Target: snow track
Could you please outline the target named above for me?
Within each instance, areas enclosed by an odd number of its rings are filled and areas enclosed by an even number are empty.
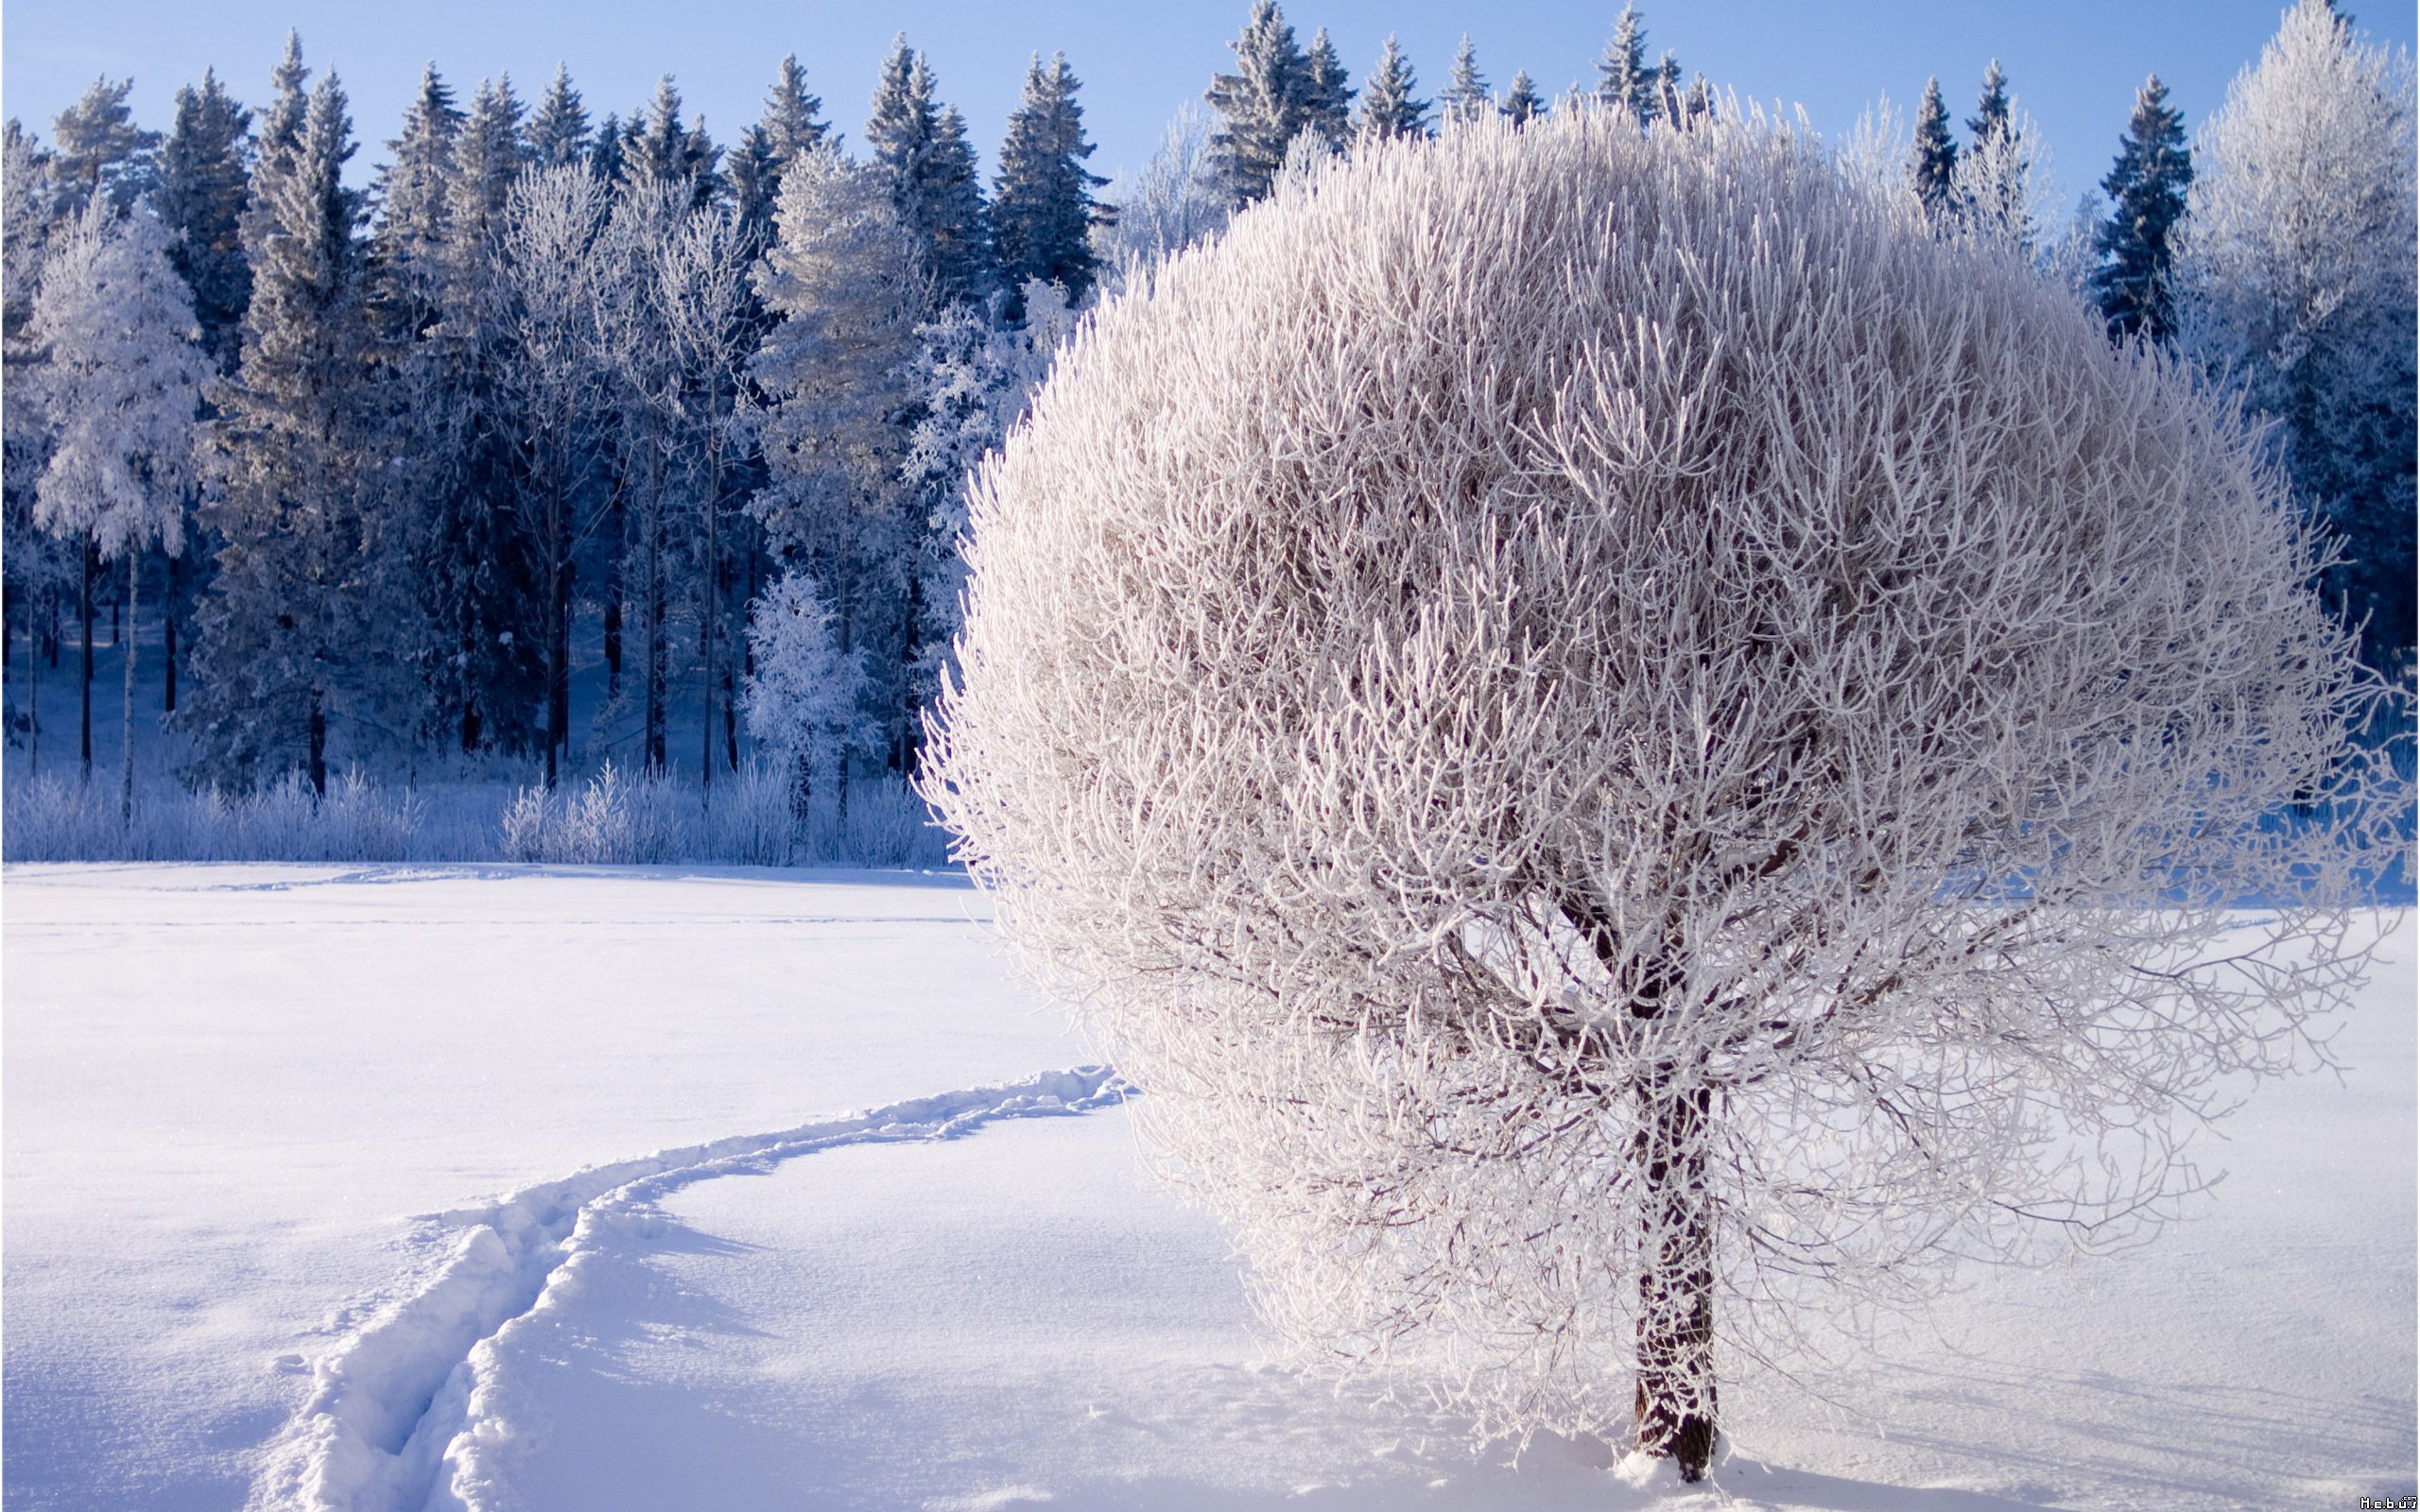
[[[315,1364],[311,1398],[273,1443],[247,1506],[256,1512],[489,1512],[504,1492],[488,1462],[513,1430],[492,1408],[496,1344],[521,1321],[576,1295],[584,1266],[598,1263],[600,1234],[645,1236],[659,1224],[655,1200],[698,1180],[765,1169],[781,1160],[840,1145],[950,1139],[997,1119],[1079,1113],[1115,1104],[1128,1091],[1106,1067],[1079,1067],[1006,1085],[942,1093],[768,1133],[666,1150],[523,1189],[491,1204],[429,1215],[441,1230],[460,1229],[450,1255],[425,1285],[342,1340]]]

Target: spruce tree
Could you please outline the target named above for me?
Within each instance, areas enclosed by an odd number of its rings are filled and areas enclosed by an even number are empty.
[[[805,75],[793,54],[785,56],[767,97],[760,124],[769,146],[776,180],[782,168],[826,139],[827,127],[817,117],[822,102],[805,88]]]
[[[387,652],[404,628],[391,589],[395,546],[367,506],[378,459],[368,429],[370,337],[362,290],[361,197],[343,183],[342,166],[353,151],[343,90],[331,74],[313,91],[291,146],[266,152],[253,180],[247,248],[254,277],[240,369],[222,391],[212,464],[220,483],[206,511],[223,540],[217,578],[200,612],[198,689],[181,716],[197,738],[205,775],[242,788],[297,770],[323,794],[331,732],[349,718],[364,731],[397,723],[381,685],[391,676]],[[299,90],[299,58],[291,49],[268,119],[286,119],[289,90]]]
[[[1450,127],[1477,121],[1488,113],[1491,104],[1488,89],[1476,62],[1475,47],[1470,36],[1463,34],[1445,88],[1440,94],[1438,102],[1443,125]]]
[[[2035,133],[2029,119],[2014,108],[1999,61],[1990,62],[1979,96],[1977,114],[1966,121],[1971,139],[1959,163],[1956,195],[1959,209],[1972,232],[2004,242],[2031,255],[2036,235]]]
[[[446,245],[455,135],[463,117],[433,62],[425,65],[419,89],[407,110],[399,137],[387,143],[391,158],[375,175],[373,193],[380,209],[374,245],[377,262],[373,294],[387,335],[393,340],[414,339],[434,319],[439,264]]]
[[[778,189],[777,155],[766,127],[760,123],[748,127],[725,156],[723,176],[742,234],[759,250],[769,244]]]
[[[127,100],[133,80],[98,77],[77,103],[54,117],[51,176],[69,213],[78,212],[90,198],[105,190],[118,205],[128,204],[149,185],[152,154],[160,142],[159,134],[135,128]]]
[[[1525,125],[1546,111],[1545,101],[1538,94],[1526,71],[1517,71],[1500,105],[1501,112],[1516,127]]]
[[[958,110],[935,104],[935,78],[924,56],[909,48],[903,33],[884,65],[866,131],[873,163],[889,187],[894,209],[922,254],[938,300],[980,302],[992,285],[989,234],[973,150]]]
[[[1920,103],[1914,128],[1914,139],[1909,167],[1910,184],[1929,219],[1937,226],[1945,225],[1956,209],[1958,146],[1950,131],[1947,112],[1937,77],[1929,78]]]
[[[683,158],[691,186],[691,208],[702,209],[719,204],[725,197],[728,185],[719,168],[723,151],[713,140],[707,129],[705,119],[701,113],[694,119],[683,144]]]
[[[591,172],[604,184],[618,188],[627,181],[629,167],[625,150],[625,129],[618,114],[610,112],[597,129],[588,158]]]
[[[1061,284],[1072,301],[1080,301],[1093,284],[1098,264],[1087,234],[1096,216],[1092,190],[1105,180],[1083,168],[1082,160],[1094,150],[1083,135],[1080,107],[1074,96],[1080,83],[1061,53],[1046,67],[1036,54],[1030,63],[1021,104],[1011,115],[1000,154],[991,215],[1002,282],[1014,302],[1028,279]]]
[[[560,63],[554,76],[530,116],[526,129],[526,159],[540,169],[559,167],[582,159],[589,146],[589,120],[579,92],[573,86],[565,65]]]
[[[1598,97],[1608,107],[1628,110],[1644,125],[1656,117],[1656,78],[1646,59],[1646,34],[1643,20],[1634,4],[1626,4],[1616,22],[1615,31],[1599,61]]]
[[[1366,142],[1427,135],[1428,102],[1414,97],[1415,74],[1395,35],[1390,35],[1361,94],[1357,137]]]
[[[1682,70],[1673,52],[1668,49],[1660,57],[1654,79],[1655,109],[1647,120],[1661,119],[1677,126],[1684,122],[1684,105],[1680,84]]]
[[[1965,123],[1975,146],[1979,149],[1993,138],[2010,129],[2012,106],[2004,73],[1998,60],[1995,59],[1990,61],[1979,94],[1978,112]]]
[[[2139,92],[2115,163],[2100,186],[2112,200],[2111,217],[2097,230],[2093,245],[2100,262],[2091,274],[2091,287],[2115,340],[2142,339],[2164,346],[2173,339],[2175,325],[2170,283],[2171,233],[2184,215],[2193,171],[2178,112],[2169,105],[2165,84],[2153,74]]]
[[[190,291],[203,346],[222,372],[233,370],[236,360],[241,321],[250,295],[250,272],[243,254],[240,225],[249,181],[244,153],[251,113],[230,96],[208,69],[199,90],[187,85],[177,93],[175,123],[161,151],[155,206],[172,236],[168,256]]]
[[[1331,151],[1341,151],[1348,146],[1352,133],[1350,106],[1354,94],[1346,71],[1324,27],[1318,30],[1305,56],[1305,128],[1315,131]]]
[[[671,75],[661,76],[656,92],[645,110],[634,113],[624,129],[625,180],[636,190],[678,183],[686,187],[690,173],[690,137],[681,119],[682,98]]]
[[[1217,74],[1205,96],[1221,119],[1211,144],[1233,203],[1239,207],[1258,201],[1270,192],[1293,137],[1309,122],[1311,102],[1309,65],[1274,0],[1255,0],[1246,26],[1231,46],[1237,56],[1237,72]]]

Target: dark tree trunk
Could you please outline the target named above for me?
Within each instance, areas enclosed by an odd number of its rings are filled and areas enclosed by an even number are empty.
[[[171,556],[167,562],[167,585],[163,601],[164,645],[164,683],[163,712],[173,714],[176,708],[177,687],[177,610],[180,577],[180,559]]]
[[[315,796],[324,798],[327,779],[325,759],[326,723],[323,696],[320,687],[315,683],[309,688],[306,733],[308,775]]]
[[[1713,1452],[1717,1429],[1717,1392],[1713,1355],[1713,1227],[1704,1143],[1711,1091],[1703,1087],[1672,1091],[1660,1077],[1643,1090],[1642,1124],[1633,1149],[1644,1197],[1635,1407],[1639,1449],[1676,1459],[1685,1482],[1701,1480]]]
[[[88,535],[81,545],[79,589],[81,716],[80,756],[84,778],[89,783],[93,761],[92,731],[92,704],[95,671],[94,657],[94,611],[92,591],[95,569],[95,548]]]

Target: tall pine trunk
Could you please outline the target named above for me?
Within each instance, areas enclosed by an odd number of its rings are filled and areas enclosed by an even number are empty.
[[[707,449],[707,476],[704,502],[703,564],[700,578],[699,615],[700,642],[700,779],[701,796],[711,792],[715,738],[715,692],[717,642],[721,626],[716,610],[719,595],[718,515],[720,481],[720,442],[718,437],[709,439]]]
[[[324,798],[326,787],[325,746],[326,742],[326,721],[323,691],[316,680],[309,686],[306,729],[308,776],[315,797]]]
[[[121,818],[131,826],[134,798],[134,714],[137,660],[139,645],[139,580],[142,551],[130,548],[127,551],[128,581],[126,600],[126,638],[121,642],[124,664],[123,692]]]
[[[566,513],[560,470],[549,491],[545,525],[547,560],[546,624],[544,642],[546,691],[546,714],[544,775],[545,788],[551,792],[559,782],[559,763],[567,744],[568,725]]]
[[[664,556],[668,544],[664,496],[665,460],[661,445],[650,445],[649,491],[645,521],[648,542],[646,614],[645,768],[660,775],[667,765],[666,696],[667,692],[668,652],[665,631],[669,589]]]
[[[1702,1086],[1673,1091],[1668,1071],[1642,1088],[1641,1125],[1634,1144],[1634,1159],[1643,1188],[1635,1411],[1639,1450],[1676,1460],[1685,1482],[1702,1478],[1713,1452],[1717,1429],[1717,1391],[1713,1354],[1714,1236],[1705,1143],[1711,1091]]]

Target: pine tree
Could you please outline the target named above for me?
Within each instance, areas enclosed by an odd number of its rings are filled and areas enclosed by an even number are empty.
[[[802,154],[821,144],[828,129],[818,117],[822,101],[805,88],[805,75],[793,54],[785,56],[766,100],[761,124],[770,148],[776,178],[783,167]]]
[[[691,174],[690,135],[681,120],[682,99],[671,75],[661,76],[655,94],[642,112],[634,112],[624,131],[625,180],[635,189],[648,189],[662,185],[679,184],[687,195]]]
[[[1517,71],[1500,104],[1501,112],[1516,127],[1525,125],[1546,111],[1546,103],[1538,94],[1526,71]]]
[[[1670,124],[1679,125],[1685,121],[1680,82],[1682,71],[1673,51],[1668,50],[1661,55],[1654,78],[1655,110],[1647,120],[1661,119]]]
[[[1234,204],[1240,208],[1265,198],[1271,190],[1294,136],[1309,123],[1311,100],[1309,65],[1274,0],[1255,0],[1244,31],[1229,45],[1237,54],[1237,72],[1217,74],[1205,96],[1221,118],[1212,145]]]
[[[342,168],[353,150],[343,91],[332,73],[315,88],[291,146],[267,150],[254,175],[246,249],[254,273],[240,369],[221,392],[211,463],[219,484],[206,512],[223,539],[218,576],[200,612],[197,695],[180,715],[197,738],[206,774],[242,788],[296,769],[324,793],[331,731],[349,719],[364,733],[395,726],[397,689],[386,648],[411,637],[392,582],[401,543],[385,540],[371,503],[378,458],[367,427],[375,404],[367,392],[370,339],[363,295],[359,195],[343,184]],[[285,118],[286,90],[299,88],[299,59],[290,47],[270,122]]]
[[[28,634],[27,683],[38,678],[42,644],[46,641],[56,654],[56,607],[72,574],[58,542],[33,524],[37,482],[47,462],[54,431],[39,380],[45,359],[33,330],[34,301],[52,243],[58,194],[49,178],[50,155],[11,117],[0,144],[0,163],[5,164],[5,203],[0,209],[0,571],[5,571],[7,619],[0,622],[0,664],[21,613]],[[26,689],[27,704],[23,715],[10,712],[27,734],[29,765],[38,770],[41,731],[37,684]],[[12,676],[8,691],[19,692]]]
[[[1711,83],[1702,72],[1693,76],[1687,92],[1683,101],[1680,123],[1684,128],[1692,128],[1703,120],[1710,119],[1716,110]]]
[[[243,255],[240,224],[250,179],[243,160],[251,113],[229,95],[208,69],[199,91],[187,85],[177,93],[175,123],[161,151],[155,206],[172,236],[168,257],[188,286],[203,346],[222,371],[232,371],[237,355],[240,326],[250,292],[250,271]]]
[[[135,128],[127,100],[133,80],[112,80],[97,77],[78,102],[54,117],[51,175],[69,212],[78,212],[91,198],[104,191],[122,207],[148,186],[152,155],[160,141],[159,134]]]
[[[1956,190],[1959,149],[1949,129],[1949,118],[1937,77],[1929,78],[1919,106],[1909,169],[1910,184],[1928,217],[1937,226],[1946,225],[1956,210]]]
[[[49,353],[41,380],[59,431],[40,481],[34,514],[43,529],[77,540],[85,554],[124,562],[127,579],[121,816],[130,818],[133,799],[133,706],[143,556],[155,545],[172,557],[182,550],[198,404],[214,364],[194,340],[195,319],[189,293],[168,260],[169,233],[146,203],[122,215],[97,196],[62,237],[49,262],[33,314],[34,333]],[[84,767],[90,777],[91,685],[87,678],[83,701]]]
[[[722,149],[714,142],[701,113],[694,119],[683,146],[683,157],[692,186],[691,208],[704,208],[720,204],[726,196],[727,183],[720,170]]]
[[[979,302],[992,287],[991,251],[975,156],[957,109],[935,104],[936,80],[924,56],[909,48],[903,33],[886,61],[866,130],[873,164],[885,180],[901,220],[919,248],[938,299]]]
[[[1362,140],[1371,142],[1427,135],[1427,102],[1412,96],[1415,81],[1413,70],[1396,37],[1391,34],[1386,40],[1382,53],[1362,92],[1357,135]]]
[[[2325,593],[2362,627],[2362,659],[2387,677],[2409,677],[2414,659],[2415,388],[2413,331],[2420,302],[2420,266],[2415,265],[2415,85],[2411,55],[2370,43],[2324,0],[2304,0],[2287,14],[2255,67],[2239,76],[2196,142],[2187,216],[2175,230],[2178,345],[2276,422],[2270,438],[2301,502],[2342,544],[2345,558],[2323,578]]]
[[[591,172],[604,184],[617,188],[627,181],[629,167],[625,150],[625,129],[618,114],[609,113],[597,129],[588,160]]]
[[[2100,186],[2111,199],[2111,217],[2096,230],[2093,246],[2100,260],[2090,278],[2092,291],[2116,340],[2142,339],[2165,346],[2174,335],[2174,315],[2169,278],[2172,254],[2170,236],[2185,212],[2193,171],[2178,112],[2168,105],[2165,84],[2153,74],[2138,93],[2119,153]]]
[[[560,64],[529,118],[526,130],[526,158],[532,165],[542,169],[559,167],[582,159],[589,146],[589,121],[580,94],[573,85],[565,64]]]
[[[1450,127],[1477,121],[1489,112],[1491,104],[1488,89],[1476,62],[1475,47],[1468,34],[1463,34],[1445,88],[1441,94],[1438,101],[1443,125]]]
[[[1305,128],[1315,131],[1331,151],[1343,151],[1353,136],[1350,107],[1355,92],[1350,86],[1348,75],[1324,26],[1317,31],[1305,57]]]
[[[1090,290],[1098,264],[1087,234],[1097,214],[1091,191],[1105,180],[1086,171],[1081,161],[1094,150],[1083,135],[1080,108],[1074,95],[1080,84],[1062,53],[1046,69],[1037,53],[1030,63],[1022,101],[1011,116],[1001,152],[991,213],[1002,280],[1013,297],[1029,279],[1058,284],[1079,301]]]
[[[885,731],[902,730],[916,606],[897,570],[917,527],[899,480],[907,436],[895,419],[914,406],[907,377],[920,321],[933,305],[918,266],[917,239],[895,207],[886,168],[854,165],[826,142],[795,162],[785,175],[777,218],[778,237],[754,274],[759,295],[779,318],[750,366],[752,379],[768,400],[758,429],[769,480],[748,506],[783,567],[813,573],[835,617],[839,655],[862,658],[869,679],[843,755],[868,756],[879,751]],[[839,766],[841,802],[845,804],[850,760]]]
[[[1634,4],[1627,4],[1616,19],[1616,29],[1598,63],[1599,77],[1597,96],[1607,106],[1630,111],[1643,126],[1656,118],[1656,76],[1647,63],[1645,26]]]
[[[724,178],[735,213],[751,245],[759,249],[769,243],[775,203],[778,197],[778,158],[768,129],[761,123],[747,127],[724,159]]]
[[[400,334],[414,334],[428,316],[425,292],[418,287],[436,276],[434,266],[447,240],[448,199],[455,137],[463,117],[433,62],[427,64],[399,137],[387,143],[391,160],[378,170],[373,192],[380,210],[376,245],[382,278],[403,293],[404,306],[398,314]]]
[[[1978,113],[1966,123],[1972,139],[1958,161],[1954,197],[1962,218],[1971,232],[2010,246],[2031,257],[2038,237],[2040,210],[2047,192],[2038,176],[2039,137],[2029,116],[2015,107],[1997,60],[1989,64],[1979,97]]]

